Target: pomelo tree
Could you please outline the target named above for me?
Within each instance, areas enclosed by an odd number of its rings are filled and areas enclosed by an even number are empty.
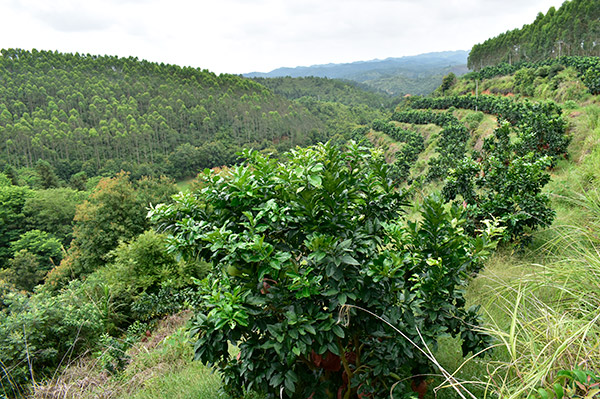
[[[246,390],[257,391],[270,397],[309,398],[376,398],[388,396],[393,386],[395,394],[410,391],[411,377],[429,371],[431,365],[423,354],[405,338],[435,348],[438,337],[446,334],[462,337],[464,352],[486,347],[486,337],[477,332],[477,309],[465,309],[464,287],[469,275],[480,267],[482,259],[493,246],[488,230],[475,239],[463,231],[464,220],[462,207],[444,206],[439,198],[425,199],[420,222],[408,222],[402,217],[405,196],[388,177],[388,166],[381,154],[352,143],[342,149],[330,144],[291,151],[278,160],[250,151],[244,152],[245,162],[221,174],[205,171],[200,177],[200,190],[178,194],[171,205],[158,205],[149,214],[160,230],[170,234],[170,249],[190,258],[200,258],[213,262],[215,272],[201,283],[201,302],[193,325],[196,358],[221,370],[226,391],[237,398]],[[230,343],[240,348],[237,356],[230,355]]]

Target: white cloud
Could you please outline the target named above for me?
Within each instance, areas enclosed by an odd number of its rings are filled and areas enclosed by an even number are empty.
[[[490,37],[533,21],[538,11],[546,12],[550,6],[560,6],[561,0],[244,0],[84,0],[6,0],[0,4],[3,22],[0,26],[1,47],[17,47],[137,57],[149,60],[205,68],[218,72],[239,73],[253,71],[266,71],[282,66],[310,65],[318,63],[343,62],[410,55],[433,51],[468,49]]]

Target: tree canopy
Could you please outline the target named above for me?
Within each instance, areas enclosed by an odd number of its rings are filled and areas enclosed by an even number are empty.
[[[122,169],[131,172],[134,177],[167,174],[177,178],[196,175],[198,168],[219,166],[231,163],[235,158],[233,154],[243,147],[287,149],[294,146],[311,144],[313,131],[324,130],[323,123],[301,106],[274,94],[265,87],[251,80],[232,75],[216,75],[206,70],[147,62],[133,57],[125,58],[31,50],[5,49],[0,52],[0,169],[4,166],[37,168],[42,188],[56,187],[57,178],[67,181],[78,172],[84,171],[88,177],[99,175],[114,175]]]
[[[478,322],[476,309],[465,310],[462,287],[470,274],[481,267],[481,261],[491,247],[487,233],[476,239],[467,236],[463,228],[466,219],[460,207],[445,208],[441,199],[431,198],[424,202],[420,223],[400,219],[405,196],[388,176],[389,167],[381,154],[351,143],[343,150],[330,143],[309,148],[294,150],[284,155],[284,162],[271,159],[256,152],[245,152],[246,162],[225,173],[207,172],[201,176],[200,190],[175,197],[175,203],[156,206],[150,216],[170,237],[171,250],[193,259],[200,258],[213,262],[215,272],[202,282],[202,295],[193,329],[197,335],[196,358],[216,367],[222,372],[226,389],[235,396],[247,388],[276,397],[304,398],[337,395],[344,398],[387,396],[392,385],[400,392],[408,387],[412,376],[425,373],[432,367],[423,353],[406,338],[435,348],[439,335],[448,334],[462,337],[465,353],[485,345],[487,339],[473,330]],[[240,348],[238,359],[229,356],[228,341]],[[399,328],[405,335],[396,333],[390,325]]]

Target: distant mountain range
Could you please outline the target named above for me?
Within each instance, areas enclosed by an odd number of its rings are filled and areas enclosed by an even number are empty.
[[[351,63],[333,64],[326,64],[291,68],[287,67],[279,68],[267,73],[255,72],[244,74],[245,77],[253,78],[258,77],[268,78],[289,76],[290,77],[306,77],[310,76],[349,80],[361,83],[371,88],[384,91],[391,95],[414,94],[428,94],[437,88],[441,82],[442,77],[449,72],[453,72],[457,75],[461,75],[467,72],[467,63],[468,51],[454,51],[438,52],[380,60],[360,61]]]

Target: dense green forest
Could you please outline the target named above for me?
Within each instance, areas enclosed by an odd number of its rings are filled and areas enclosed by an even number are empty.
[[[31,290],[51,267],[46,256],[51,253],[52,264],[59,265],[73,237],[72,224],[75,214],[75,205],[82,202],[103,176],[113,178],[122,170],[137,184],[151,181],[147,176],[168,176],[178,179],[193,177],[202,169],[230,165],[237,161],[236,153],[245,147],[266,151],[274,156],[290,147],[331,139],[344,142],[357,125],[365,125],[385,114],[390,101],[387,97],[363,91],[346,83],[325,79],[304,79],[283,84],[295,87],[306,95],[290,101],[252,80],[230,75],[217,76],[207,71],[114,57],[3,49],[0,60],[3,85],[0,91],[2,149],[0,157],[0,168],[7,180],[2,195],[4,207],[0,241],[0,267],[6,267],[22,249],[33,250],[37,244],[46,243],[44,262],[31,281],[17,287]],[[8,282],[25,279],[7,273]],[[51,220],[37,220],[39,211]],[[38,236],[20,237],[38,230]],[[65,208],[58,211],[60,201],[64,202]],[[99,263],[95,266],[82,268],[91,272]],[[113,246],[116,238],[108,240]]]
[[[166,174],[176,178],[194,175],[198,169],[229,164],[235,160],[234,153],[244,146],[258,149],[283,150],[298,145],[305,145],[328,138],[328,132],[319,118],[302,107],[274,94],[265,87],[250,80],[231,75],[216,75],[205,70],[151,63],[133,58],[65,54],[42,51],[3,50],[0,59],[0,127],[1,147],[0,164],[15,167],[33,167],[40,158],[51,164],[60,178],[67,181],[76,173],[85,172],[88,176],[113,175],[121,169],[132,172],[134,176]]]
[[[485,66],[497,64],[501,62],[514,63],[527,61],[534,62],[567,55],[576,56],[600,56],[600,5],[597,1],[581,0],[564,1],[562,6],[557,10],[552,6],[545,15],[540,12],[533,23],[525,25],[520,29],[511,30],[473,46],[468,58],[468,68],[477,70]]]
[[[304,97],[309,97],[321,101],[338,102],[348,106],[366,105],[373,108],[389,108],[393,102],[392,97],[384,92],[380,92],[370,91],[368,86],[359,84],[353,81],[315,77],[300,77],[294,78],[289,77],[276,77],[272,78],[256,77],[252,79],[266,87],[267,87],[275,93],[291,100],[295,100]],[[396,98],[395,102],[400,101]]]
[[[367,86],[374,90],[382,91],[393,96],[402,96],[407,94],[414,95],[427,95],[433,92],[440,84],[444,76],[449,73],[453,73],[459,76],[464,74],[468,71],[465,65],[458,65],[446,66],[427,73],[416,71],[401,73],[387,73],[384,71],[375,71],[356,78],[357,82]]]

